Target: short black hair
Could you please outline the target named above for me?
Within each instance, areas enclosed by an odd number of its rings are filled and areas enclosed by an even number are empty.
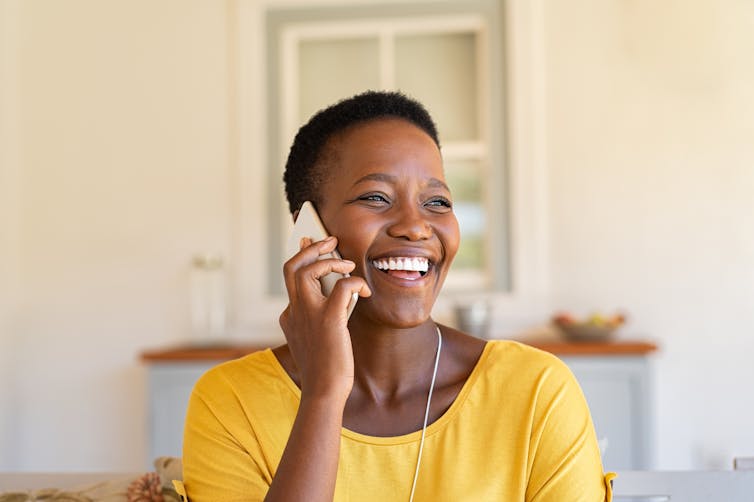
[[[283,178],[287,200],[291,214],[299,210],[304,201],[310,200],[318,206],[320,190],[326,174],[318,168],[325,158],[327,144],[332,137],[355,125],[379,119],[396,118],[407,121],[421,129],[440,147],[436,125],[428,112],[422,104],[400,92],[386,91],[367,91],[341,101],[316,113],[299,130],[290,149]]]

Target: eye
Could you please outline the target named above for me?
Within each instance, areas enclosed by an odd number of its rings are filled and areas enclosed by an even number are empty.
[[[359,197],[358,198],[359,201],[363,201],[371,205],[381,205],[388,204],[389,201],[386,195],[379,193],[369,193],[371,194],[366,194]]]
[[[448,199],[444,197],[435,197],[426,202],[425,206],[433,210],[440,211],[444,212],[452,210],[452,202]]]

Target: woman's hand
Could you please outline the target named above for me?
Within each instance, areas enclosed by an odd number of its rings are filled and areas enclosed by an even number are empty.
[[[300,252],[287,261],[283,267],[285,282],[290,303],[280,316],[280,322],[301,381],[302,398],[336,398],[345,402],[353,386],[354,366],[350,335],[347,326],[348,317],[347,308],[353,292],[363,297],[371,296],[371,292],[363,278],[354,276],[338,280],[329,298],[323,295],[319,278],[331,272],[350,273],[356,265],[349,260],[329,259],[319,260],[319,256],[335,250],[338,240],[332,236],[313,244],[309,238],[302,239]]]

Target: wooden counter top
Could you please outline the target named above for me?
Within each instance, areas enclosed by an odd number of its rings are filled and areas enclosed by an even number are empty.
[[[140,357],[143,362],[168,362],[211,361],[221,361],[235,359],[256,351],[262,350],[272,345],[269,344],[221,344],[193,345],[187,344],[162,349],[148,350],[141,353]]]
[[[186,345],[169,348],[143,351],[140,355],[141,360],[148,363],[163,362],[220,361],[238,358],[250,353],[267,348],[269,344],[242,344]],[[599,343],[584,342],[548,341],[527,340],[524,343],[557,355],[568,356],[618,356],[645,355],[657,350],[657,346],[651,342],[643,341],[619,341]]]
[[[546,341],[526,340],[526,344],[560,356],[617,356],[646,355],[657,350],[657,345],[651,342],[634,340],[624,340],[609,342],[579,342],[557,341]]]

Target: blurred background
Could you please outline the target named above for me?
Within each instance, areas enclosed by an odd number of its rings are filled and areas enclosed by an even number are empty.
[[[279,174],[285,149],[297,125],[323,104],[368,87],[402,88],[423,99],[439,121],[449,178],[455,185],[467,245],[436,316],[447,319],[450,305],[460,297],[484,297],[494,307],[490,336],[523,338],[541,329],[555,310],[584,314],[621,309],[630,315],[618,337],[649,339],[661,347],[653,357],[653,466],[660,469],[728,468],[734,456],[754,455],[754,363],[754,225],[747,223],[754,209],[754,3],[744,0],[523,0],[382,2],[290,0],[0,0],[0,470],[139,470],[145,465],[149,449],[146,369],[138,357],[142,351],[190,341],[208,313],[226,341],[278,343],[277,317],[284,304],[276,277],[287,223]],[[211,307],[197,299],[197,265],[220,264]]]

